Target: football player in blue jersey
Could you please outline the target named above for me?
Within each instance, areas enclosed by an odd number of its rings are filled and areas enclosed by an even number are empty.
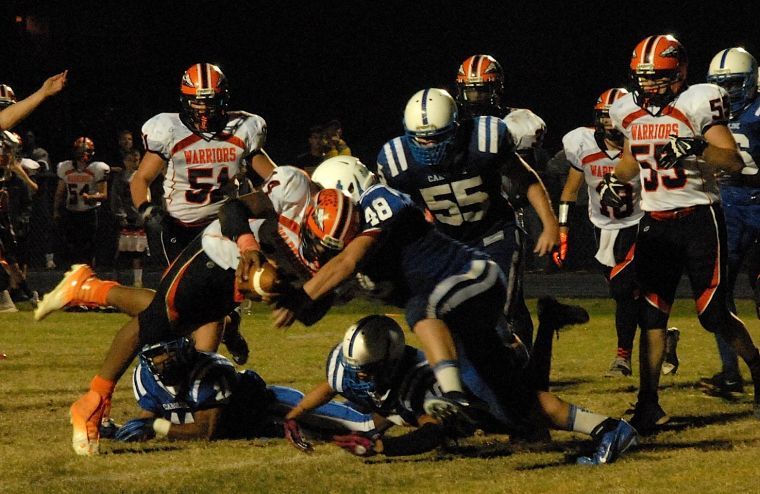
[[[496,329],[503,316],[502,310],[506,300],[506,280],[503,272],[488,255],[450,238],[426,220],[424,211],[407,195],[382,184],[375,184],[363,192],[358,202],[364,221],[363,231],[335,257],[322,266],[318,272],[300,288],[291,290],[278,300],[273,315],[276,327],[289,326],[303,313],[338,286],[358,272],[366,283],[392,286],[388,302],[405,308],[407,323],[421,341],[426,356],[445,398],[428,404],[433,412],[440,415],[448,413],[465,414],[476,405],[469,402],[463,393],[462,375],[471,375],[473,368],[483,377],[483,393],[492,393],[507,414],[517,416],[504,418],[519,423],[527,414],[521,399],[513,397],[514,387],[506,381],[510,373],[508,362],[514,355],[504,345]],[[335,181],[322,181],[321,186],[336,187]]]
[[[475,423],[458,425],[432,417],[425,409],[425,403],[444,397],[433,372],[421,352],[405,343],[402,328],[388,316],[371,315],[361,319],[347,330],[343,340],[330,351],[326,366],[327,380],[316,387],[286,416],[290,420],[300,420],[308,412],[328,402],[337,395],[342,395],[355,409],[374,414],[376,428],[370,431],[335,436],[334,443],[359,457],[377,455],[396,456],[422,453],[442,445],[448,437],[467,435],[477,428],[496,433],[513,433],[511,426],[489,412],[477,413]],[[596,451],[591,456],[578,458],[578,464],[610,464],[638,440],[636,431],[624,421],[593,413],[563,401],[547,391],[538,391],[528,395],[533,405],[531,418],[536,423],[547,422],[556,428],[590,434],[597,442]],[[566,323],[581,322],[589,316],[581,309],[563,305],[551,299],[540,302],[540,322],[538,339],[549,342],[548,351],[550,359],[552,334]],[[414,427],[414,431],[398,436],[383,436],[384,432],[395,424]],[[524,381],[534,382],[530,375],[534,371],[515,368],[514,372],[523,376]],[[489,410],[500,407],[498,403],[489,403]],[[477,399],[472,390],[466,389],[467,393]],[[544,352],[543,346],[535,351]]]
[[[523,299],[520,280],[521,236],[515,221],[515,212],[502,191],[503,179],[508,178],[514,189],[534,207],[543,225],[543,231],[536,242],[534,252],[541,256],[550,252],[558,242],[558,225],[545,190],[538,176],[516,152],[515,144],[505,122],[496,117],[486,116],[458,120],[457,104],[447,91],[434,88],[417,91],[407,103],[404,114],[405,135],[390,140],[382,148],[377,157],[379,178],[389,186],[410,195],[416,204],[430,212],[438,229],[447,235],[488,254],[508,276],[507,299],[504,309],[507,318],[526,345],[530,346],[532,338],[532,323]]]
[[[738,145],[745,167],[738,173],[722,173],[718,178],[722,203],[726,221],[728,256],[728,292],[732,309],[735,313],[733,294],[737,277],[742,265],[760,234],[760,176],[758,170],[760,159],[760,98],[758,94],[758,67],[756,59],[743,48],[735,47],[722,50],[713,57],[708,70],[707,81],[722,87],[727,90],[730,100],[730,117],[728,126]],[[719,333],[715,335],[723,370],[712,377],[703,379],[699,382],[709,394],[728,397],[733,393],[743,393],[743,385],[736,352]],[[748,263],[750,283],[757,293],[758,271],[752,271],[752,263]]]
[[[139,355],[139,363],[133,374],[133,390],[141,411],[140,416],[130,420],[113,432],[113,439],[127,442],[147,440],[156,437],[166,437],[171,440],[270,437],[283,437],[283,416],[302,400],[303,394],[293,388],[269,385],[253,370],[237,371],[229,360],[217,353],[197,351],[191,341],[184,337],[178,339],[146,346]],[[302,423],[322,434],[339,433],[349,431],[368,431],[374,428],[371,416],[336,402],[326,403],[302,417]],[[285,434],[292,443],[307,452],[309,447],[298,429],[285,429]]]

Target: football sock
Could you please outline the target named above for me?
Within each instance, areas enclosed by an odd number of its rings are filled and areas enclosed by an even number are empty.
[[[90,384],[90,390],[94,391],[103,397],[109,397],[112,395],[115,388],[115,382],[110,380],[105,379],[98,375],[96,375],[93,379]]]
[[[76,299],[78,302],[87,303],[91,303],[100,306],[108,305],[107,300],[108,292],[115,286],[119,286],[118,282],[101,280],[95,277],[91,277],[84,282],[79,289]]]
[[[575,432],[579,432],[590,435],[599,424],[610,418],[608,416],[597,414],[572,404],[570,404],[570,410],[568,416],[567,430]]]
[[[133,274],[134,284],[137,285],[142,286],[142,281],[143,269],[139,268],[141,269],[133,269]]]
[[[454,391],[463,392],[460,375],[459,365],[457,361],[453,360],[441,360],[432,367],[437,381],[444,393]]]

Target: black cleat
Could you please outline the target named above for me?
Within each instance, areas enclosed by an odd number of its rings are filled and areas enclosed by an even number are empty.
[[[661,370],[664,375],[676,374],[679,366],[679,360],[677,354],[677,346],[680,339],[680,332],[676,327],[667,328],[664,360],[662,365]]]
[[[741,377],[734,376],[730,376],[722,372],[708,378],[703,378],[699,381],[698,385],[702,388],[704,393],[711,396],[726,398],[733,398],[735,394],[742,394],[744,391]]]
[[[540,324],[548,324],[553,330],[558,330],[567,325],[580,324],[588,322],[590,318],[588,312],[580,306],[564,304],[549,296],[544,296],[539,299],[537,303],[537,311]]]
[[[236,309],[229,314],[231,322],[225,324],[222,340],[230,353],[234,362],[239,365],[243,365],[248,361],[249,355],[249,348],[246,341],[240,332],[240,325],[241,319],[240,315]]]
[[[663,425],[669,422],[670,418],[658,403],[646,403],[638,402],[635,406],[633,415],[629,422],[641,435],[648,435],[656,432]]]

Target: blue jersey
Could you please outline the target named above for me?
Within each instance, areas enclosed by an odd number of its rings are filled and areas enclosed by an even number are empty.
[[[416,206],[409,196],[381,184],[368,188],[360,198],[360,206],[364,221],[362,234],[377,237],[378,243],[359,268],[361,273],[378,282],[391,281],[394,286],[397,305],[404,306],[409,298],[431,292],[440,281],[468,270],[469,263],[477,259],[487,259],[486,254],[470,248],[444,235],[425,220],[424,212]]]
[[[738,116],[731,119],[728,125],[739,147],[745,166],[756,168],[760,167],[760,97],[757,97],[750,106],[746,109]]]
[[[331,388],[361,410],[378,414],[384,417],[398,415],[408,424],[417,425],[417,418],[425,413],[423,407],[426,397],[443,395],[431,370],[422,352],[417,349],[407,345],[395,373],[390,380],[389,389],[380,394],[368,392],[360,382],[355,382],[347,375],[341,349],[342,344],[338,344],[329,354],[326,367],[327,381]]]
[[[514,212],[502,192],[502,176],[521,166],[515,163],[515,147],[506,124],[500,119],[493,117],[476,117],[462,122],[452,153],[453,157],[442,165],[430,166],[417,162],[410,151],[409,136],[402,136],[391,140],[382,147],[377,159],[378,171],[383,181],[393,188],[409,194],[419,206],[426,208],[434,215],[437,227],[449,236],[467,243],[481,238],[503,228],[505,224],[514,223]]]
[[[225,416],[240,418],[240,414],[230,413],[237,407],[246,408],[245,413],[250,417],[259,417],[269,404],[269,398],[265,390],[266,384],[260,376],[252,371],[237,372],[231,362],[220,354],[200,351],[194,364],[182,386],[167,386],[146,367],[140,364],[135,368],[133,375],[133,391],[140,407],[176,424],[194,423],[193,412],[200,410],[225,406]]]

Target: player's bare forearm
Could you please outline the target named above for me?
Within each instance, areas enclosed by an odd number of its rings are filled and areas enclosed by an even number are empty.
[[[327,262],[314,276],[304,284],[303,289],[312,300],[316,300],[331,291],[354,273],[360,261],[363,259],[367,252],[376,241],[373,237],[361,235],[348,244],[342,252],[332,259]]]
[[[57,93],[66,85],[67,70],[46,80],[44,84],[36,91],[25,99],[19,101],[0,111],[0,130],[9,130],[23,120],[30,114],[48,97]]]
[[[267,179],[271,174],[276,166],[266,152],[263,149],[251,157],[251,169],[264,179]]]
[[[336,396],[337,393],[333,390],[327,382],[322,382],[306,394],[302,400],[286,415],[285,419],[297,419],[302,415],[327,403]]]
[[[191,440],[195,439],[210,440],[215,439],[218,431],[218,425],[222,415],[222,407],[212,408],[213,409],[199,410],[193,413],[193,423],[177,424],[172,424],[168,432],[167,438],[171,440]]]
[[[541,234],[537,240],[534,250],[539,256],[543,256],[552,250],[559,243],[559,226],[557,218],[554,213],[547,193],[542,183],[538,182],[529,186],[527,192],[527,198],[541,220],[543,229]]]
[[[709,144],[703,153],[702,158],[708,163],[718,169],[733,173],[739,171],[743,168],[744,164],[740,154],[736,149],[728,149],[717,147]]]
[[[568,173],[568,176],[560,197],[560,201],[565,202],[576,202],[579,191],[584,182],[584,178],[583,174],[574,168],[571,167]]]

